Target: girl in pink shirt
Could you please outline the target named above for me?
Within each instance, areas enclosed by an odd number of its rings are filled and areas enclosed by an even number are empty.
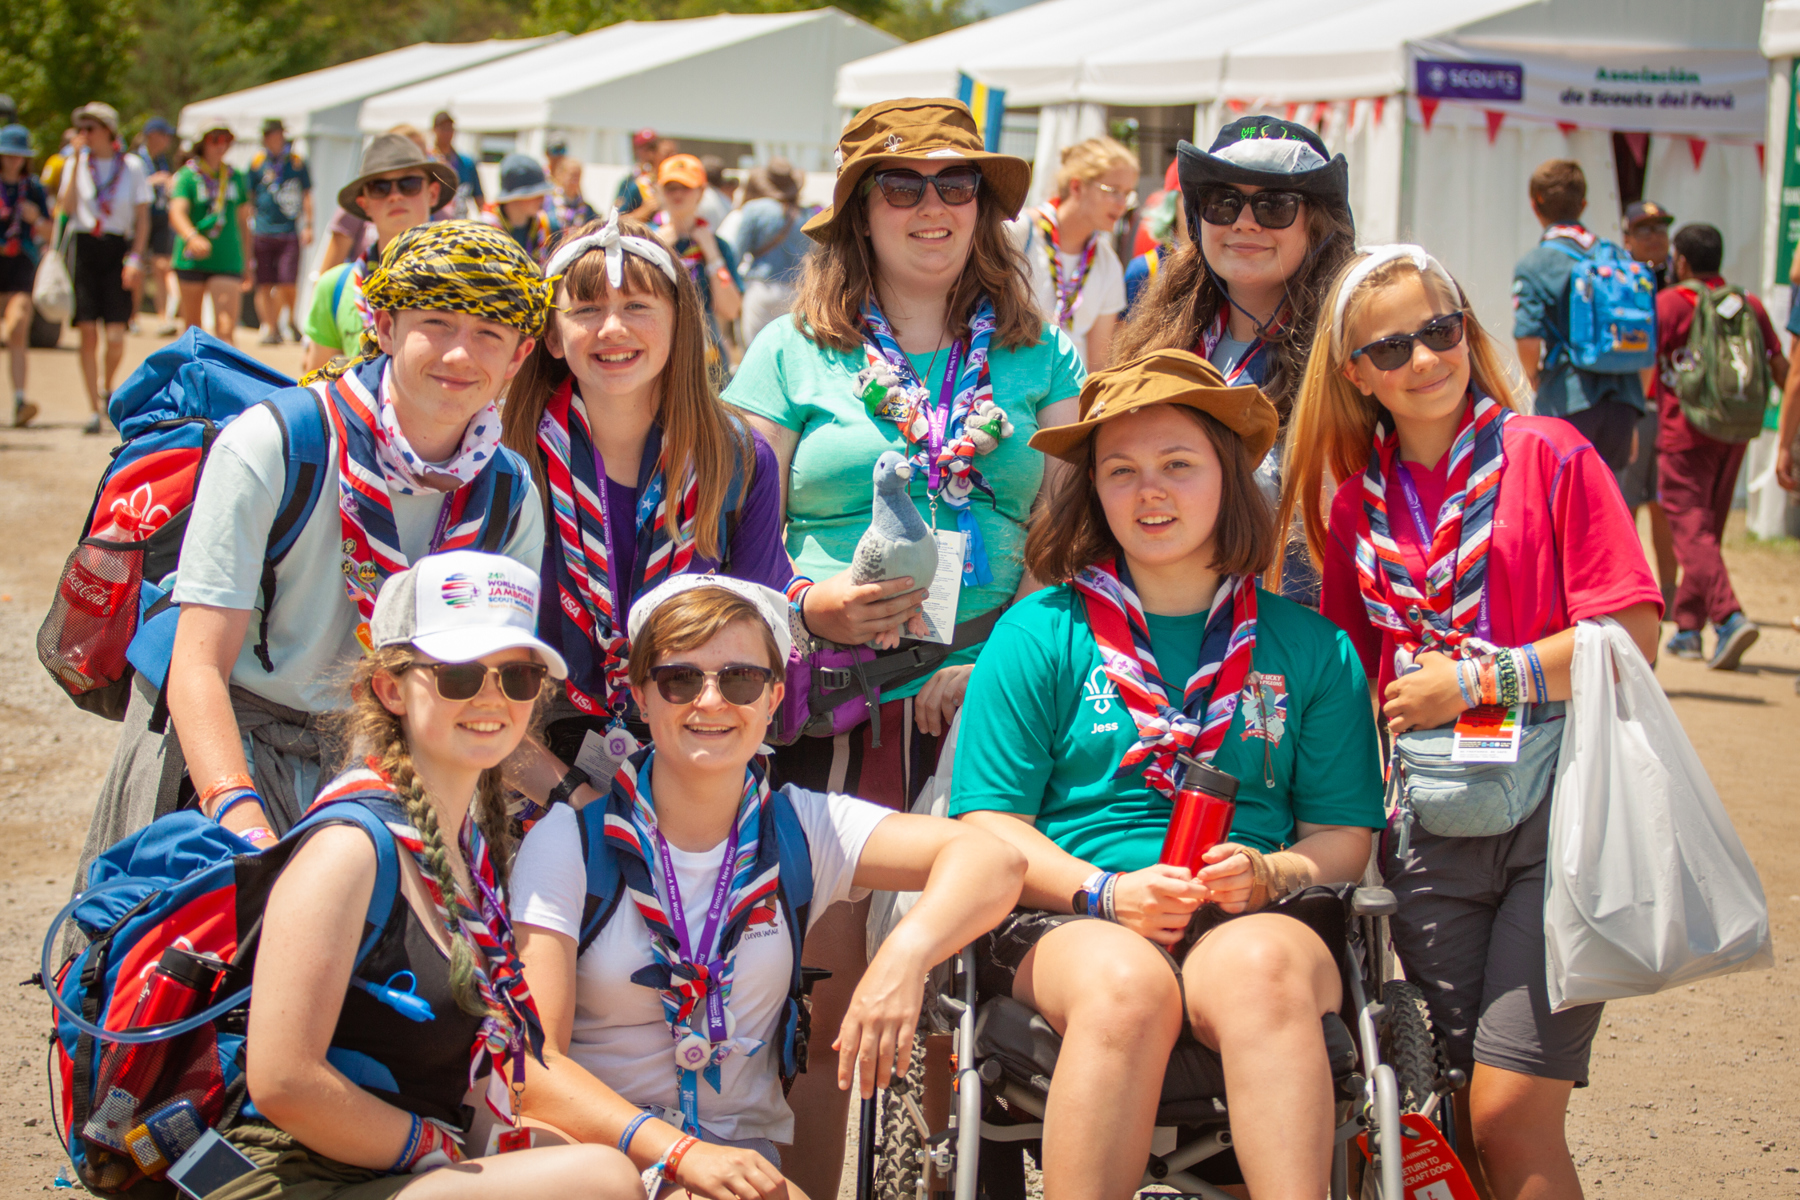
[[[1302,514],[1310,553],[1323,570],[1322,611],[1356,644],[1390,734],[1448,726],[1477,704],[1520,705],[1525,724],[1561,719],[1569,690],[1575,621],[1607,615],[1617,618],[1649,658],[1655,654],[1661,598],[1613,475],[1582,435],[1561,419],[1520,414],[1496,349],[1448,272],[1418,246],[1371,247],[1345,267],[1327,300],[1287,440],[1281,522]],[[1542,918],[1549,804],[1541,802],[1517,827],[1487,838],[1435,836],[1414,821],[1406,838],[1384,838],[1382,872],[1401,902],[1392,933],[1409,978],[1420,984],[1452,1065],[1471,1074],[1456,1113],[1476,1151],[1469,1164],[1498,1200],[1519,1196],[1580,1197],[1581,1189],[1562,1134],[1570,1088],[1587,1083],[1588,1054],[1601,1005],[1551,1012],[1546,996]],[[1338,490],[1323,513],[1327,471]]]

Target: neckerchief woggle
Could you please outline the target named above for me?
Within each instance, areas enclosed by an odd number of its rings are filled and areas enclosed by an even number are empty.
[[[768,808],[767,765],[759,756],[748,763],[737,818],[725,845],[720,870],[711,892],[699,941],[692,941],[677,876],[651,800],[654,748],[652,744],[631,755],[619,768],[606,801],[605,829],[629,896],[650,932],[653,963],[631,974],[632,982],[658,991],[673,1042],[683,1130],[697,1136],[700,1132],[697,1079],[704,1078],[716,1093],[721,1088],[721,1063],[735,1051],[752,1056],[764,1047],[763,1041],[735,1035],[736,1020],[729,1010],[737,948],[754,909],[773,902],[779,878],[779,859],[763,853],[763,817]]]
[[[1137,726],[1139,738],[1123,755],[1113,778],[1121,778],[1141,764],[1145,783],[1171,799],[1185,774],[1176,757],[1184,754],[1210,765],[1230,728],[1252,666],[1257,617],[1256,583],[1252,575],[1233,575],[1222,579],[1210,608],[1196,671],[1188,680],[1177,706],[1154,658],[1146,617],[1124,561],[1110,560],[1082,570],[1071,583],[1084,600],[1087,619],[1102,656],[1102,667]]]
[[[417,864],[420,878],[436,912],[439,924],[450,938],[464,937],[475,951],[474,978],[480,998],[487,1009],[470,1052],[469,1084],[474,1087],[485,1068],[490,1078],[485,1100],[495,1116],[517,1127],[522,1106],[526,1052],[543,1064],[544,1031],[516,951],[503,888],[498,880],[491,850],[471,811],[466,813],[457,840],[476,892],[472,902],[458,884],[454,897],[445,897],[436,876],[426,862],[423,837],[404,815],[383,814],[384,824]],[[384,791],[403,814],[404,803],[372,757],[364,768],[348,770],[326,787],[312,806],[316,808],[361,792]]]
[[[366,654],[373,649],[369,626],[382,582],[410,565],[401,548],[389,489],[406,491],[408,482],[390,478],[379,447],[379,397],[387,383],[388,356],[382,355],[333,380],[321,379],[310,385],[322,400],[337,443],[342,565],[347,595],[360,611],[356,635]],[[479,487],[491,501],[495,454],[490,454],[472,477],[444,496],[427,553],[465,548],[476,543],[482,532],[486,503],[470,503]]]
[[[1034,211],[1034,222],[1045,240],[1045,249],[1054,295],[1053,323],[1072,332],[1075,313],[1083,297],[1085,285],[1097,252],[1099,235],[1090,236],[1081,256],[1079,265],[1066,284],[1061,271],[1058,212],[1052,203]]]
[[[970,320],[970,340],[953,344],[936,405],[931,405],[930,396],[871,294],[864,307],[865,355],[870,367],[885,367],[897,380],[882,399],[869,406],[872,415],[894,421],[909,447],[909,461],[926,479],[928,496],[955,511],[958,529],[965,535],[963,586],[990,584],[994,578],[971,503],[976,491],[995,502],[995,494],[974,464],[981,451],[970,434],[969,421],[974,410],[985,402],[991,407],[976,418],[996,444],[1010,429],[1001,410],[991,408],[992,386],[989,370],[989,344],[997,321],[992,300],[984,296]]]
[[[1487,566],[1500,481],[1504,469],[1503,426],[1513,414],[1491,398],[1471,388],[1472,403],[1467,405],[1449,454],[1445,493],[1434,525],[1428,527],[1409,471],[1399,459],[1399,437],[1385,414],[1377,423],[1368,467],[1362,476],[1363,502],[1354,551],[1358,580],[1370,624],[1393,635],[1396,647],[1412,655],[1435,650],[1454,658],[1471,657],[1496,649],[1488,640]],[[1392,535],[1386,480],[1396,477],[1426,550],[1426,576],[1423,587],[1415,580]]]
[[[552,557],[563,635],[559,642],[570,669],[564,686],[571,701],[589,715],[607,718],[609,729],[624,724],[630,705],[626,619],[631,600],[671,576],[686,573],[696,554],[694,532],[698,509],[698,477],[691,467],[673,514],[667,501],[666,463],[660,426],[653,425],[641,459],[635,516],[637,552],[633,563],[623,563],[613,543],[604,462],[593,438],[585,404],[571,381],[564,381],[547,404],[536,434],[544,459],[558,553]]]

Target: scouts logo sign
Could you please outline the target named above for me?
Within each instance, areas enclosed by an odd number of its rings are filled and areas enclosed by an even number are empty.
[[[1417,94],[1426,98],[1479,101],[1517,102],[1523,99],[1525,67],[1518,63],[1494,62],[1467,62],[1420,59],[1417,63]]]

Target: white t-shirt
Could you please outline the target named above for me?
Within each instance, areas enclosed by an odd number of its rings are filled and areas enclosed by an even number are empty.
[[[1092,264],[1078,297],[1071,332],[1078,353],[1086,365],[1087,336],[1099,316],[1121,314],[1126,306],[1124,272],[1109,236],[1103,231],[1094,235],[1097,245]],[[1056,293],[1042,234],[1035,224],[1033,210],[1027,210],[1021,217],[1010,223],[1011,232],[1023,251],[1029,270],[1029,280],[1035,301],[1047,321],[1054,318]],[[1060,270],[1066,280],[1079,272],[1083,251],[1059,253]]]
[[[615,912],[576,965],[576,1003],[570,1057],[633,1104],[679,1111],[679,1088],[671,1035],[657,991],[631,982],[632,973],[654,963],[649,929],[635,907],[624,903]],[[770,1043],[751,1057],[735,1052],[722,1062],[718,1093],[703,1078],[697,1081],[698,1114],[704,1128],[728,1140],[759,1138],[791,1144],[794,1121],[778,1080],[780,1046],[774,1042],[792,971],[791,940],[778,905],[775,922],[746,929],[737,948],[730,1008],[737,1035]],[[579,939],[587,885],[576,812],[559,804],[526,835],[513,866],[510,884],[512,919]],[[814,889],[809,921],[814,925],[832,904],[868,894],[851,886],[856,866],[869,835],[890,810],[853,797],[786,787],[805,832],[813,864]],[[706,903],[723,861],[724,843],[699,854],[669,848],[680,885],[691,936],[697,940],[704,925]],[[814,1070],[829,1057],[836,1031],[814,1030]]]
[[[360,617],[343,581],[338,483],[335,470],[329,472],[309,519],[285,559],[276,567],[276,605],[270,622],[269,652],[274,672],[264,671],[254,652],[259,636],[260,612],[254,612],[230,681],[271,701],[307,712],[329,712],[347,707],[349,676],[362,655],[354,632]],[[231,609],[260,610],[262,561],[285,483],[285,459],[279,426],[269,410],[259,405],[230,423],[214,443],[201,477],[179,561],[174,597],[177,603],[196,603]],[[446,492],[415,495],[390,494],[402,552],[412,562],[427,551]],[[538,571],[543,545],[542,506],[534,485],[522,503],[518,528],[501,552]],[[337,463],[336,438],[327,421],[327,462]]]
[[[119,150],[105,162],[94,162],[84,148],[73,163],[65,166],[64,170],[75,170],[77,203],[71,222],[75,231],[132,236],[135,230],[137,206],[151,204],[153,197],[144,163],[136,155]],[[94,172],[99,172],[99,183],[111,183],[115,169],[124,172],[110,191],[110,212],[102,215],[97,202],[97,183]]]

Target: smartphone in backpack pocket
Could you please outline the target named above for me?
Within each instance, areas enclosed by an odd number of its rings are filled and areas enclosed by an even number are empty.
[[[195,1144],[168,1170],[167,1179],[174,1184],[186,1195],[198,1200],[259,1169],[253,1161],[223,1139],[216,1130],[207,1130]]]

